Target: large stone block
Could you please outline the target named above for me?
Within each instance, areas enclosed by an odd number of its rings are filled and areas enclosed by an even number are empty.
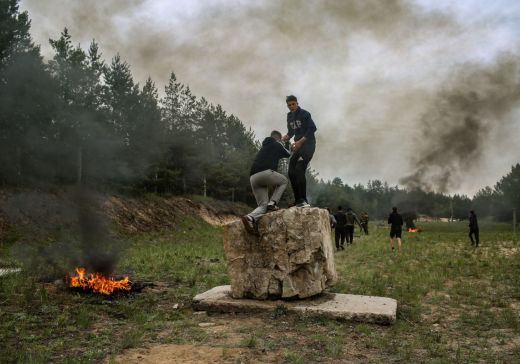
[[[249,234],[240,220],[225,226],[224,245],[231,282],[231,293],[234,298],[274,299],[283,298],[303,298],[318,295],[337,281],[328,211],[317,208],[290,208],[263,215],[258,224],[259,236]]]

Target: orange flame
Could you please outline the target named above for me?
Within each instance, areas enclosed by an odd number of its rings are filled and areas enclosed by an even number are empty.
[[[408,228],[408,232],[414,233],[419,231],[418,230],[417,228],[416,228]]]
[[[106,277],[100,273],[93,273],[86,275],[86,269],[82,267],[75,268],[77,275],[69,278],[70,286],[73,287],[78,287],[86,290],[90,289],[93,292],[108,295],[112,294],[115,290],[124,290],[128,291],[132,288],[128,276],[120,280],[116,280],[113,278]]]

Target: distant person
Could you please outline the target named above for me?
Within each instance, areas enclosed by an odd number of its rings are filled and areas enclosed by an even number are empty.
[[[479,245],[479,228],[476,214],[472,209],[469,213],[469,237],[473,246],[478,247]],[[475,239],[474,241],[473,237],[474,235]]]
[[[277,172],[278,164],[280,159],[289,157],[290,153],[284,147],[280,141],[282,136],[280,132],[275,130],[271,132],[270,137],[265,138],[259,151],[254,160],[250,170],[250,182],[258,207],[248,214],[242,217],[242,221],[246,229],[251,233],[256,233],[256,224],[259,218],[268,211],[273,211],[278,209],[277,205],[288,183],[287,178],[283,175]],[[270,198],[269,196],[269,189],[274,189]]]
[[[315,135],[314,134],[317,129],[313,120],[309,112],[300,108],[297,99],[294,95],[286,96],[286,103],[289,110],[287,117],[287,125],[288,133],[281,139],[287,143],[294,135],[294,142],[291,147],[292,155],[289,162],[288,174],[292,187],[295,200],[294,207],[310,207],[307,199],[306,190],[306,180],[305,173],[315,151],[316,145]]]
[[[362,228],[365,233],[365,235],[368,235],[368,228],[369,216],[367,212],[363,212],[360,216],[360,223]]]
[[[346,217],[346,221],[345,225],[346,235],[347,244],[353,244],[354,230],[354,224],[356,223],[361,226],[356,214],[354,213],[350,207],[348,209],[347,207]]]
[[[331,212],[330,208],[326,207],[327,212],[328,210],[330,224],[331,228],[335,228],[337,222],[334,216]]]
[[[399,252],[401,249],[401,245],[402,227],[404,222],[402,216],[397,212],[397,208],[393,206],[392,212],[389,216],[388,220],[388,224],[391,224],[390,235],[390,240],[392,252],[394,249],[394,240],[397,239]]]
[[[337,210],[334,216],[336,220],[335,233],[335,242],[337,250],[344,250],[344,244],[346,240],[346,228],[345,228],[347,220],[346,215],[342,208],[342,206],[338,206]]]

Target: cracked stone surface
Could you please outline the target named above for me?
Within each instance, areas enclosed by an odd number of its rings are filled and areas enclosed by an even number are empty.
[[[316,208],[293,208],[276,211],[262,216],[258,223],[259,236],[249,234],[240,220],[225,226],[224,245],[231,284],[231,294],[233,298],[275,299],[304,298],[320,294],[336,283],[337,278],[328,212],[324,209]]]

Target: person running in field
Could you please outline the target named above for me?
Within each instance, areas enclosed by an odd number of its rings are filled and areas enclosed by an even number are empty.
[[[326,207],[326,209],[329,215],[329,220],[331,228],[335,228],[337,222],[335,218],[330,209],[331,208]]]
[[[471,209],[469,216],[469,237],[473,246],[478,247],[479,245],[479,229],[477,217],[474,211],[472,210]],[[473,237],[474,235],[475,239],[474,241]]]
[[[369,216],[367,212],[363,212],[360,216],[360,223],[362,228],[365,233],[365,235],[368,235],[368,228]]]
[[[336,220],[335,233],[335,242],[337,250],[345,250],[344,245],[346,238],[346,230],[345,226],[347,221],[346,215],[342,208],[342,206],[338,206],[337,211],[334,215]]]
[[[270,137],[265,138],[259,151],[254,160],[250,170],[250,182],[258,207],[248,214],[242,217],[242,221],[246,229],[251,233],[256,233],[256,224],[259,218],[268,211],[273,211],[278,209],[277,205],[286,188],[288,182],[285,176],[277,172],[278,164],[280,159],[289,157],[290,153],[284,147],[280,141],[282,136],[280,132],[275,130],[271,132]],[[269,198],[269,189],[274,189],[271,196]]]
[[[350,207],[348,209],[347,207],[346,220],[345,227],[347,244],[353,245],[354,229],[354,224],[356,223],[361,226],[356,214],[354,213]]]
[[[391,250],[394,251],[394,240],[396,239],[398,243],[398,248],[401,252],[401,242],[402,230],[402,226],[404,222],[402,216],[397,212],[397,208],[393,206],[392,212],[389,216],[388,220],[388,224],[391,224],[390,234],[390,238]]]
[[[299,107],[297,98],[294,95],[286,96],[286,103],[289,110],[287,117],[287,134],[282,138],[283,142],[288,142],[294,135],[294,142],[291,148],[293,154],[290,159],[289,163],[288,174],[292,187],[295,200],[294,207],[311,207],[307,201],[306,188],[306,178],[305,176],[306,170],[314,154],[316,146],[316,141],[314,133],[317,129],[313,120],[309,112]]]

